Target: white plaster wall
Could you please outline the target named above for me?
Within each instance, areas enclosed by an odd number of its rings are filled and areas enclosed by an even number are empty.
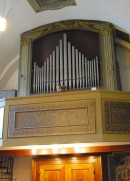
[[[2,88],[5,89],[16,89],[17,91],[18,87],[18,69],[16,69],[8,80],[4,87]]]
[[[13,175],[13,179],[16,179],[16,181],[32,181],[32,157],[30,156],[16,156],[18,157],[14,157],[14,164]]]
[[[125,91],[130,91],[130,50],[129,50],[118,45],[116,49],[117,55],[117,59],[119,64],[120,70],[121,82],[122,86],[122,90]]]

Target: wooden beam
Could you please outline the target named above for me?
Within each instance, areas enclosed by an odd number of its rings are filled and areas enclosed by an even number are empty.
[[[86,147],[84,148],[84,152],[78,152],[81,153],[86,154],[101,153],[118,152],[130,152],[130,145],[111,145],[107,146],[92,146]],[[46,154],[45,154],[41,151],[44,149],[38,149],[36,153],[37,154],[33,154],[31,149],[26,149],[10,150],[12,149],[8,150],[0,150],[0,156],[27,156],[48,155],[53,155],[52,149],[48,148],[50,149],[46,149]],[[64,154],[74,154],[78,153],[74,151],[74,148],[65,148],[66,152],[65,153],[59,152],[56,153],[59,154],[61,155]]]

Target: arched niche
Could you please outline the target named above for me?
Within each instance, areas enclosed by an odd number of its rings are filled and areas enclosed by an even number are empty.
[[[53,34],[57,33],[72,31],[85,31],[91,33],[89,34],[94,33],[94,35],[96,35],[98,43],[98,50],[100,74],[100,84],[97,89],[112,90],[118,90],[119,79],[118,81],[117,76],[117,64],[115,56],[114,42],[113,37],[113,26],[111,23],[98,21],[78,20],[66,20],[68,21],[54,22],[56,23],[47,24],[24,33],[21,36],[21,52],[20,61],[19,74],[19,78],[18,95],[20,96],[24,96],[31,95],[33,91],[32,90],[32,72],[33,64],[32,64],[34,53],[31,51],[34,51],[34,42],[38,41],[41,38],[43,38]],[[81,45],[82,43],[82,39],[84,38],[81,38]],[[90,45],[93,46],[94,44]]]

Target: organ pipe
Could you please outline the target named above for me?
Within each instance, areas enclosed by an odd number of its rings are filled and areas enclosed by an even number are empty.
[[[42,84],[42,91],[40,92],[44,92],[44,66],[42,66],[41,71],[41,76],[42,82],[41,80]]]
[[[50,71],[49,66],[49,58],[47,58],[47,67],[46,71],[47,75],[47,83],[46,81],[47,92],[49,92],[49,69]]]
[[[82,88],[82,75],[81,77],[82,73],[82,69],[81,56],[81,52],[79,52],[79,60],[78,58],[79,67],[78,65],[79,71],[79,87]]]
[[[72,70],[72,85],[74,90],[76,86],[75,83],[76,83],[75,78],[76,80],[75,73],[75,48],[76,47],[72,46],[72,66],[71,64]]]
[[[68,71],[69,85],[70,90],[72,87],[72,76],[71,78],[72,72],[71,74],[72,69],[72,65],[71,60],[72,62],[71,57],[71,44],[72,43],[68,42],[68,66],[67,64]]]
[[[59,77],[60,73],[60,67],[61,69],[60,65],[60,63],[59,59],[60,61],[59,52],[59,46],[56,46],[56,86],[59,86],[60,84],[60,75]]]
[[[49,83],[50,87],[49,85],[50,89],[50,92],[52,92],[52,79],[53,81],[52,76],[53,67],[52,64],[53,63],[52,60],[53,62],[52,55],[53,54],[50,54],[49,65]]]
[[[76,80],[77,84],[76,85],[78,90],[79,86],[79,68],[78,57],[79,53],[78,55],[78,49],[75,50],[76,58]]]
[[[77,89],[87,88],[98,87],[100,86],[99,65],[99,61],[97,56],[92,60],[88,60],[86,56],[78,50],[75,46],[71,45],[71,42],[67,42],[67,35],[65,32],[63,35],[63,39],[59,39],[59,43],[49,56],[44,62],[42,66],[41,67],[36,64],[36,62],[34,62],[33,75],[33,94],[35,94],[53,92],[57,91],[57,87],[63,87],[68,90]]]
[[[52,67],[53,71],[52,69],[53,75],[52,77],[53,81],[53,85],[52,83],[53,86],[52,88],[54,93],[55,90],[55,86],[56,76],[56,71],[55,73],[56,67],[55,55],[55,51],[52,52],[53,68]]]
[[[62,46],[63,42],[62,40],[59,41],[60,45],[60,85],[63,86],[63,44]]]
[[[86,82],[85,80],[86,87],[85,85],[86,89],[88,86],[88,69],[87,62],[87,58],[85,56],[85,78]]]
[[[46,73],[46,62],[44,62],[44,94],[46,91],[46,83],[47,81],[46,76],[47,76]]]
[[[85,63],[84,54],[82,54],[82,88],[85,88],[85,70],[84,72],[85,67]]]
[[[67,87],[68,77],[68,71],[67,67],[68,63],[67,56],[67,35],[65,32],[63,35],[63,49],[64,51],[63,55],[64,59],[61,60],[64,61],[64,83],[65,87]],[[69,51],[69,53],[70,53],[70,52]]]
[[[33,93],[37,92],[36,91],[36,62],[34,62],[34,66],[33,77]]]

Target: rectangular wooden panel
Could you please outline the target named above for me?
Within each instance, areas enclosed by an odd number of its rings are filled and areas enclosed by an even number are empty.
[[[51,170],[47,170],[43,173],[45,173],[45,180],[48,181],[60,181],[61,179],[61,177],[60,170],[53,170],[49,171]],[[40,179],[40,180],[44,180],[42,179],[44,178]]]
[[[15,124],[15,128],[25,128],[50,127],[56,127],[73,126],[82,126],[87,124],[88,122],[88,118],[86,114],[87,112],[87,108],[83,107],[85,108],[72,108],[68,109],[48,110],[32,111],[16,112],[15,119],[16,119]],[[31,122],[30,120],[31,118]]]
[[[94,171],[93,164],[91,163],[87,164],[70,164],[66,165],[66,181],[68,180],[73,181],[94,181]]]
[[[120,101],[113,101],[105,100],[104,102],[103,100],[103,105],[104,111],[103,109],[104,115],[104,132],[107,133],[130,133],[130,102]]]
[[[21,137],[36,136],[57,135],[76,134],[95,133],[95,101],[93,100],[83,100],[81,101],[70,101],[66,102],[46,103],[34,104],[24,105],[20,105],[10,106],[9,111],[9,122],[8,133],[8,137]]]
[[[40,168],[40,177],[39,181],[64,181],[65,174],[64,169],[64,165],[41,165]]]
[[[87,181],[89,177],[88,174],[89,176],[89,169],[78,169],[80,170],[76,169],[73,169],[71,175],[72,173],[72,181],[76,181],[81,180],[79,181],[83,180],[81,181],[86,180]]]

